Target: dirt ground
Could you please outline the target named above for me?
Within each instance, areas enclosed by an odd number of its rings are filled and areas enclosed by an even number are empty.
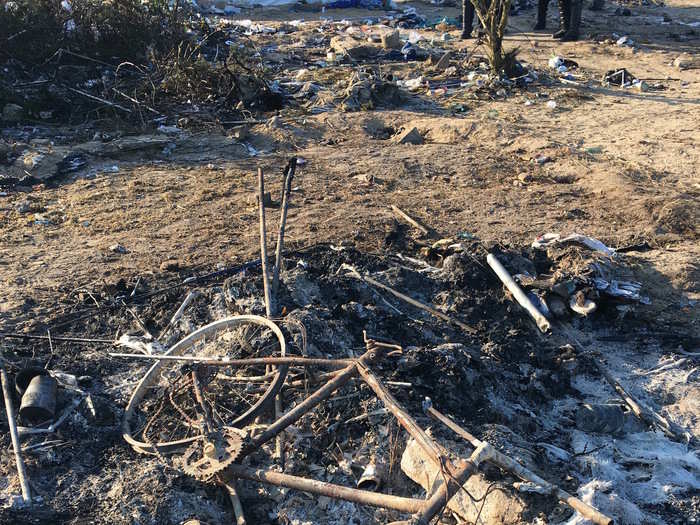
[[[700,50],[700,8],[692,0],[671,0],[663,7],[630,5],[631,16],[614,16],[617,4],[607,3],[603,12],[584,11],[581,41],[568,43],[552,40],[548,32],[533,32],[535,8],[512,17],[506,46],[519,48],[518,58],[544,72],[553,54],[578,62],[574,83],[546,80],[500,94],[477,96],[467,90],[405,92],[400,103],[350,113],[336,107],[318,113],[293,104],[243,129],[244,139],[234,137],[240,128],[227,126],[211,131],[184,131],[170,138],[175,145],[166,155],[162,148],[92,155],[89,168],[48,187],[7,190],[0,196],[0,331],[101,336],[87,314],[112,310],[106,304],[117,291],[131,292],[140,280],[146,290],[259,257],[255,172],[262,167],[274,201],[281,193],[282,169],[291,155],[302,159],[294,182],[288,222],[288,250],[302,249],[321,243],[349,246],[368,253],[387,254],[403,249],[394,241],[399,223],[389,207],[395,205],[436,232],[432,238],[474,238],[481,246],[520,250],[544,232],[583,233],[626,252],[625,259],[651,303],[636,306],[634,324],[619,344],[601,343],[599,348],[614,353],[614,369],[633,382],[634,346],[643,347],[644,363],[652,367],[679,348],[697,355],[700,335],[700,173],[700,69],[681,70],[672,63],[683,52],[695,57]],[[635,383],[635,391],[656,401],[672,419],[698,439],[698,383],[672,384],[659,380]],[[38,125],[6,128],[0,138],[25,141],[38,149],[55,147],[72,151],[89,141],[99,128],[97,123],[78,130]],[[304,55],[295,45],[300,32],[252,36],[273,70],[292,78],[309,56],[325,60],[326,49]],[[245,10],[235,17],[271,25],[302,18],[310,23],[325,18],[359,21],[382,12],[355,10],[296,12],[283,8]],[[483,53],[473,40],[460,42],[457,28],[416,30],[441,51]],[[697,488],[688,499],[655,514],[668,523],[693,523],[699,518]],[[600,85],[606,71],[623,67],[650,86],[649,91]],[[419,63],[376,65],[404,80],[425,73],[430,66]],[[433,18],[458,16],[458,8],[411,3],[420,14]],[[424,144],[397,144],[389,137],[399,130],[414,127],[422,134]],[[106,434],[110,455],[125,446],[115,430]],[[428,237],[401,226],[412,250]],[[29,351],[4,338],[0,345],[9,354]],[[351,67],[329,67],[327,75],[346,75]],[[84,522],[70,512],[57,520],[68,523]],[[129,329],[131,320],[127,317],[109,329]],[[616,45],[622,35],[634,40],[634,47]],[[315,24],[301,30],[304,38],[313,39]],[[549,27],[554,27],[557,8],[550,5]],[[143,516],[134,516],[131,523],[152,523]],[[278,214],[273,208],[267,220],[276,225]],[[77,367],[87,374],[91,367],[85,362]],[[121,469],[118,461],[111,464],[112,474]],[[49,352],[41,344],[31,352]],[[122,335],[102,332],[102,338]]]

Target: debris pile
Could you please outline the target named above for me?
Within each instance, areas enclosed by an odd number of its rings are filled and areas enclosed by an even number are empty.
[[[598,284],[603,271],[624,267],[619,255],[599,241],[580,235],[542,235],[529,249],[494,251],[507,268],[495,275],[485,263],[487,250],[476,238],[444,239],[423,247],[404,236],[402,254],[371,255],[346,246],[320,245],[282,255],[288,193],[283,194],[278,249],[272,269],[259,261],[187,281],[187,286],[200,286],[182,298],[179,285],[123,296],[115,314],[95,312],[86,338],[54,337],[49,343],[93,349],[83,355],[100,366],[80,369],[69,352],[54,355],[31,381],[53,379],[77,394],[55,398],[49,415],[23,431],[30,478],[41,494],[56,493],[41,506],[48,519],[56,519],[64,497],[83,507],[94,492],[102,494],[89,504],[114,522],[124,521],[138,509],[140,520],[158,518],[171,522],[188,518],[220,520],[229,511],[254,524],[284,520],[316,523],[395,522],[417,513],[428,519],[448,509],[461,519],[486,523],[516,523],[584,516],[596,523],[611,523],[608,514],[623,505],[642,516],[644,502],[625,486],[608,499],[588,470],[569,460],[584,436],[612,433],[622,439],[639,440],[659,427],[678,448],[677,460],[696,473],[698,467],[684,451],[676,426],[630,396],[600,364],[600,371],[624,400],[612,410],[578,397],[572,385],[591,373],[593,359],[577,347],[532,343],[533,326],[527,315],[504,298],[499,276],[514,274],[554,323],[555,296],[571,309],[556,315],[558,327],[566,317],[579,316],[577,295],[596,302],[640,299],[608,274],[607,288]],[[104,480],[80,476],[81,467],[73,467],[67,478],[56,478],[56,472],[75,461],[76,454],[84,457],[79,464],[118,460],[129,473],[118,487],[99,489]],[[27,510],[6,500],[1,516],[20,523]],[[121,351],[107,354],[104,335],[117,330]],[[397,207],[397,216],[427,235],[431,231]],[[572,413],[536,416],[544,407],[561,405]],[[7,361],[17,371],[28,364],[19,355]],[[287,166],[285,188],[291,188],[295,159]],[[677,479],[665,477],[676,492],[689,489]],[[132,502],[114,507],[128,490]],[[153,506],[153,483],[162,502]],[[222,486],[228,502],[215,497]],[[132,328],[120,312],[127,312],[134,322]],[[24,399],[20,419],[28,420]],[[36,339],[24,338],[27,351]],[[261,225],[266,206],[261,198]],[[265,195],[261,173],[259,195]],[[558,420],[576,421],[572,428]],[[121,434],[134,451],[124,447]],[[212,278],[220,284],[203,285]]]

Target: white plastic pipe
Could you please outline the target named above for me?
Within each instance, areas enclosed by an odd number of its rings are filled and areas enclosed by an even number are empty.
[[[487,262],[515,298],[518,303],[526,310],[535,321],[539,329],[544,333],[550,332],[551,328],[550,323],[531,301],[499,261],[493,254],[488,254],[487,258]]]

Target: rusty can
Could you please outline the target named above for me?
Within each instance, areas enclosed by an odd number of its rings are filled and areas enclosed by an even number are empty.
[[[40,423],[53,420],[55,413],[57,389],[57,383],[55,379],[49,375],[38,375],[33,377],[26,389],[22,397],[19,413],[22,419],[34,424]]]
[[[47,370],[37,365],[27,365],[18,372],[15,376],[15,386],[17,393],[21,396],[23,395],[32,379],[36,376],[41,375],[48,375]]]

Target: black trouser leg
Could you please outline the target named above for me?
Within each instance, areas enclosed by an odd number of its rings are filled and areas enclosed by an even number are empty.
[[[570,19],[571,13],[570,8],[571,4],[571,0],[558,0],[559,13],[559,17],[560,23],[559,30],[555,33],[553,35],[554,38],[562,38],[569,28],[570,24]]]
[[[538,6],[537,21],[535,27],[534,25],[534,30],[542,30],[546,28],[546,21],[547,11],[549,0],[538,0]]]
[[[461,37],[463,39],[468,39],[472,37],[472,28],[474,20],[475,10],[470,0],[463,0],[462,32]]]
[[[582,11],[582,0],[570,0],[571,4],[570,9],[569,28],[562,37],[562,41],[573,41],[578,40],[580,28]]]

